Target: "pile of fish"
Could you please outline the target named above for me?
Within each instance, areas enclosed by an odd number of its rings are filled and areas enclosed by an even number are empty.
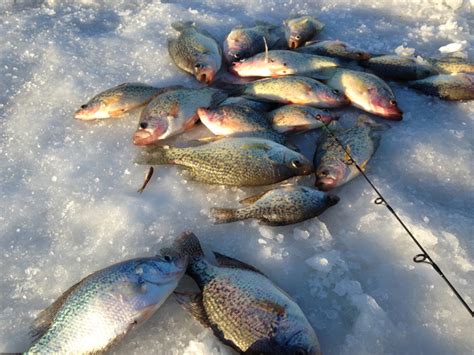
[[[76,111],[75,118],[79,120],[95,120],[119,117],[128,112],[139,112],[138,124],[132,139],[134,144],[143,148],[135,163],[146,165],[180,165],[192,179],[202,183],[244,187],[271,186],[241,201],[239,207],[212,207],[209,214],[215,223],[227,223],[253,218],[264,224],[275,226],[297,223],[317,216],[338,203],[339,197],[327,192],[352,180],[364,169],[375,152],[382,135],[390,126],[362,114],[354,127],[342,127],[337,121],[339,115],[330,110],[351,105],[367,113],[392,121],[402,121],[403,113],[391,88],[382,78],[401,82],[414,89],[448,100],[474,100],[474,65],[460,59],[438,59],[389,55],[375,55],[338,40],[313,40],[325,27],[316,17],[292,16],[280,26],[258,21],[251,27],[240,26],[232,29],[221,46],[210,33],[191,22],[174,23],[173,28],[180,33],[168,42],[169,53],[176,66],[195,77],[204,87],[190,88],[181,86],[155,87],[140,83],[125,83],[98,94]],[[62,352],[85,353],[104,351],[153,314],[171,294],[204,326],[210,328],[221,341],[242,353],[295,354],[321,354],[320,346],[313,328],[298,305],[258,269],[239,260],[214,252],[215,263],[211,263],[204,255],[197,236],[186,232],[170,247],[162,249],[159,255],[124,261],[91,274],[70,288],[56,301],[39,315],[32,327],[33,343],[28,352]],[[293,144],[301,133],[317,129],[323,130],[314,146],[314,159],[304,156]],[[178,142],[173,140],[182,133],[196,127],[199,121],[208,128],[209,136],[196,141]],[[174,292],[185,272],[196,282],[197,292]],[[289,178],[314,174],[314,186],[284,182]]]

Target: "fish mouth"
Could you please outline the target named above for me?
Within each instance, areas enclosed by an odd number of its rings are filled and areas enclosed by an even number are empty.
[[[215,77],[216,73],[212,68],[203,68],[203,69],[199,71],[196,75],[196,79],[201,82],[204,83],[208,84],[212,83]]]
[[[385,118],[391,120],[399,121],[403,119],[403,111],[398,108],[399,107],[394,107],[389,110],[385,110],[382,115]]]
[[[164,132],[161,132],[157,129],[152,130],[144,129],[139,129],[134,133],[133,138],[133,144],[136,145],[140,146],[152,144],[156,142],[156,141],[160,139],[160,135]]]
[[[297,40],[293,39],[289,39],[288,43],[288,47],[291,49],[295,49],[299,47],[299,42]]]
[[[331,190],[337,186],[336,183],[336,179],[329,177],[320,177],[322,178],[317,178],[315,185],[316,187],[317,188],[322,191],[327,191]],[[336,197],[339,199],[337,196],[333,196]]]
[[[108,118],[110,117],[108,113],[90,109],[91,108],[81,108],[75,112],[74,115],[74,119],[86,121],[90,121],[100,119]]]

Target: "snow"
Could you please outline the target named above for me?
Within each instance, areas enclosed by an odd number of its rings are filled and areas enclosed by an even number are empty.
[[[327,25],[320,38],[339,39],[376,53],[405,53],[431,57],[450,52],[473,59],[471,1],[408,0],[360,1],[321,0],[316,7],[312,1],[242,1],[222,2],[215,0],[54,1],[20,0],[0,2],[0,34],[0,237],[0,291],[0,352],[21,352],[28,347],[28,327],[35,315],[81,278],[112,263],[142,255],[152,255],[186,229],[195,231],[206,248],[236,257],[259,268],[296,299],[316,329],[324,354],[469,354],[474,347],[474,322],[440,277],[427,264],[413,264],[412,257],[420,252],[386,209],[372,204],[375,194],[361,177],[336,191],[342,200],[318,218],[294,226],[266,228],[253,221],[213,226],[206,214],[211,206],[230,206],[260,190],[208,186],[190,181],[174,167],[158,167],[148,188],[141,195],[136,192],[147,170],[132,163],[137,151],[130,141],[138,119],[138,111],[120,119],[97,122],[81,122],[72,120],[73,111],[96,93],[123,82],[139,81],[160,86],[179,84],[196,87],[194,79],[178,70],[167,55],[166,38],[175,35],[170,25],[175,20],[195,20],[222,41],[232,26],[262,20],[278,23],[291,13],[316,14]],[[405,114],[403,122],[393,123],[368,167],[368,174],[472,307],[474,300],[473,180],[472,159],[474,103],[447,102],[422,95],[399,84],[390,83]],[[119,353],[233,353],[170,299],[143,327],[129,334],[112,352]],[[317,133],[294,138],[309,152]],[[358,115],[357,109],[344,109],[343,124],[351,125]],[[311,177],[299,179],[301,183],[312,183]]]

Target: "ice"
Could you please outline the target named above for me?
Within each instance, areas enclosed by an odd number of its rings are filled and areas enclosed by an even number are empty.
[[[120,119],[97,122],[73,121],[72,112],[98,92],[124,82],[138,81],[159,86],[174,84],[198,87],[194,79],[176,68],[167,52],[167,38],[177,34],[170,26],[175,20],[194,20],[221,40],[233,26],[260,20],[278,23],[291,13],[316,14],[327,25],[320,38],[339,39],[374,53],[416,54],[424,58],[451,55],[473,58],[472,31],[472,4],[468,1],[354,0],[290,1],[163,1],[20,0],[0,2],[0,250],[0,293],[0,352],[22,352],[29,346],[28,328],[35,316],[69,287],[92,272],[119,261],[156,252],[186,229],[195,231],[207,252],[215,250],[254,265],[296,299],[317,331],[324,354],[471,354],[474,344],[472,319],[436,272],[427,264],[413,264],[412,259],[420,251],[386,208],[371,203],[377,197],[361,177],[334,191],[342,200],[319,217],[294,226],[269,227],[252,220],[225,225],[212,225],[206,213],[211,206],[237,207],[240,199],[257,194],[263,189],[226,188],[195,183],[174,167],[158,167],[144,194],[137,193],[147,169],[131,163],[138,150],[130,142],[140,112],[133,112]],[[474,190],[472,160],[474,103],[443,102],[390,82],[405,115],[402,122],[391,124],[366,172],[471,306],[474,304],[474,255],[473,230]],[[233,353],[170,298],[146,324],[126,337],[112,352],[119,354],[162,353],[171,354],[228,354]],[[354,108],[341,110],[344,125],[353,125],[359,112]],[[311,155],[317,133],[296,137],[305,144],[304,152]],[[311,185],[312,178],[299,181]]]

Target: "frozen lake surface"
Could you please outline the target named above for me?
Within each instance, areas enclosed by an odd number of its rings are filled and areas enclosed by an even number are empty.
[[[37,313],[49,305],[66,289],[90,273],[121,260],[153,254],[185,230],[194,230],[207,250],[215,250],[257,266],[297,300],[316,330],[324,354],[471,354],[474,347],[474,321],[430,266],[411,262],[419,251],[386,209],[372,204],[375,194],[361,177],[334,191],[342,200],[318,219],[287,227],[264,227],[253,221],[214,226],[206,215],[211,206],[231,206],[258,189],[223,188],[187,181],[175,167],[159,167],[144,194],[136,193],[147,168],[132,164],[138,150],[130,142],[140,113],[134,112],[120,119],[97,122],[73,121],[72,113],[96,93],[121,83],[138,81],[158,86],[175,84],[198,86],[194,79],[176,69],[167,52],[166,38],[177,35],[169,24],[177,20],[194,20],[222,40],[233,26],[261,20],[279,24],[289,13],[309,13],[327,24],[320,38],[339,39],[376,53],[410,52],[413,47],[419,55],[434,56],[455,50],[473,59],[473,34],[472,0],[374,1],[217,1],[213,0],[163,1],[7,1],[0,2],[0,270],[0,352],[21,352],[29,346],[28,328]],[[391,83],[405,116],[388,130],[366,171],[471,306],[474,302],[474,224],[473,134],[474,102],[448,102],[423,95],[395,83]],[[112,350],[116,353],[207,354],[232,353],[170,298],[151,320]],[[351,126],[360,112],[355,109],[343,109],[342,123]],[[312,133],[295,139],[310,152],[318,133]],[[300,179],[300,183],[312,184],[312,177]]]

